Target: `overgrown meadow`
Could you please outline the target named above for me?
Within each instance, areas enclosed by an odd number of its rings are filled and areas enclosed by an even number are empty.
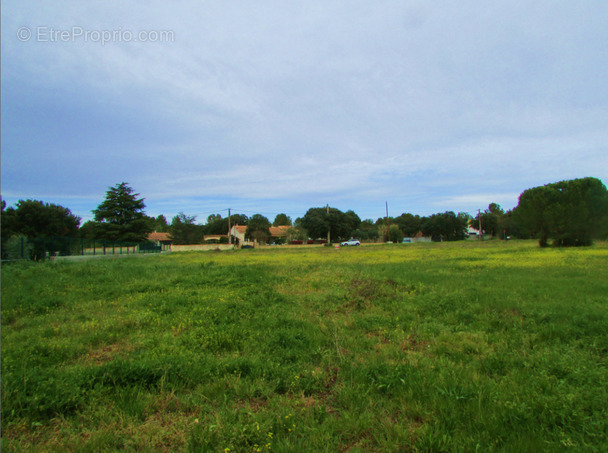
[[[600,451],[608,451],[608,243],[576,249],[539,249],[535,242],[468,242],[305,249],[282,248],[121,258],[105,258],[76,262],[19,263],[2,266],[2,451],[212,451],[216,452],[311,451]]]

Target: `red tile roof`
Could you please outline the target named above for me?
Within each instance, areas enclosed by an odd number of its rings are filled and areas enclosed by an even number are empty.
[[[287,235],[287,231],[292,227],[288,226],[278,226],[276,227],[270,227],[269,229],[271,236],[276,237],[282,236],[286,236]]]
[[[169,233],[163,232],[153,232],[148,235],[147,239],[150,241],[156,241],[169,242],[171,241],[171,237]]]
[[[270,234],[274,237],[285,236],[287,235],[287,231],[292,227],[288,226],[282,226],[274,227],[270,226],[269,229]],[[232,228],[235,228],[238,233],[245,234],[247,230],[247,226],[243,225],[236,225]]]

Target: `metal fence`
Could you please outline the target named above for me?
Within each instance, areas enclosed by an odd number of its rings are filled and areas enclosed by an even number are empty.
[[[152,242],[124,242],[99,239],[90,239],[70,237],[54,237],[32,238],[20,235],[11,237],[2,243],[2,261],[10,261],[26,259],[42,260],[60,256],[91,256],[140,254],[145,253],[160,253],[163,247]]]

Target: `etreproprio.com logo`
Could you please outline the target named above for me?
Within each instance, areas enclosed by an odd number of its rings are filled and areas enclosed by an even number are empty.
[[[46,26],[29,27],[23,26],[18,29],[16,33],[18,39],[23,42],[27,42],[31,41],[38,42],[63,43],[72,42],[84,42],[97,43],[104,45],[108,43],[141,42],[174,42],[175,38],[175,33],[171,30],[141,30],[137,31],[127,30],[120,28],[112,30],[88,29],[78,26],[62,29]]]

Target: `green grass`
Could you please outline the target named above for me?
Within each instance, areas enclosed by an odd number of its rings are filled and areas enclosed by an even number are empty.
[[[188,253],[138,258],[104,258],[81,262],[21,263],[2,267],[2,451],[329,451],[608,451],[608,243],[577,249],[539,249],[535,243],[492,241],[313,249],[281,248],[214,253]]]

